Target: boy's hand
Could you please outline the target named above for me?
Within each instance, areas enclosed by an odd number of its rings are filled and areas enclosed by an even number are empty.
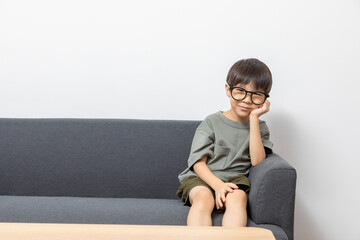
[[[270,103],[267,99],[264,104],[259,106],[259,108],[252,110],[250,114],[251,117],[257,117],[257,118],[264,114],[268,112],[270,108]]]
[[[223,208],[226,200],[226,196],[230,191],[230,193],[234,191],[234,189],[238,189],[238,187],[236,184],[230,183],[224,183],[218,187],[219,188],[215,190],[215,198],[216,208],[219,209]]]

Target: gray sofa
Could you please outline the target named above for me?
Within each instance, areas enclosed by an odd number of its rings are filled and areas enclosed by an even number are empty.
[[[193,135],[200,121],[152,120],[88,119],[0,119],[0,222],[80,223],[111,224],[185,225],[189,207],[183,205],[175,194],[179,183],[177,176],[186,166]],[[252,184],[248,207],[248,226],[260,227],[272,230],[277,239],[293,239],[294,204],[295,198],[296,172],[287,162],[277,155],[273,154],[257,166],[251,169],[249,177]],[[221,225],[222,212],[215,211],[213,215],[214,225]]]

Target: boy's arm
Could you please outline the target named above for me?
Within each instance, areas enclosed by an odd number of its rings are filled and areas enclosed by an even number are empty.
[[[270,103],[268,100],[258,109],[252,111],[249,118],[250,122],[250,136],[249,149],[252,167],[257,165],[265,159],[266,157],[265,149],[263,145],[260,130],[259,121],[259,117],[265,113],[269,111]]]
[[[215,192],[215,201],[217,209],[221,208],[223,207],[223,203],[225,203],[226,195],[229,192],[233,192],[233,189],[237,189],[239,187],[238,186],[232,183],[225,183],[220,179],[214,175],[207,165],[207,156],[204,156],[201,160],[197,161],[193,166],[193,168],[198,177],[200,178],[210,186]]]

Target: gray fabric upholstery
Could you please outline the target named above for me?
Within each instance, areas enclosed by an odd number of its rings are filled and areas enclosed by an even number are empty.
[[[52,223],[77,223],[100,224],[134,224],[157,225],[186,225],[187,214],[190,207],[183,206],[180,200],[170,199],[153,199],[131,198],[90,198],[68,197],[45,197],[23,196],[0,196],[0,222],[29,222]],[[258,225],[248,218],[248,226],[255,227],[262,227],[271,230],[275,233],[276,239],[284,240],[288,239],[284,231],[279,227],[275,225]],[[221,226],[223,212],[219,211],[215,211],[213,215],[213,224],[217,226]]]
[[[103,224],[139,224],[162,225],[186,225],[188,207],[183,206],[179,200],[175,199],[154,199],[132,198],[106,198],[52,197],[12,196],[0,196],[0,222],[34,222],[57,223],[80,223]]]
[[[84,119],[0,119],[0,222],[32,222],[122,224],[156,224],[185,225],[189,207],[183,205],[175,194],[179,184],[177,176],[186,166],[193,135],[200,121]],[[250,178],[252,186],[249,196],[249,211],[248,225],[267,228],[273,231],[276,239],[293,239],[293,226],[296,172],[285,160],[274,154],[250,171]],[[214,212],[213,217],[214,225],[221,225],[222,212]]]
[[[257,166],[251,169],[249,176],[250,181],[252,185],[252,188],[249,194],[249,214],[254,223],[259,224],[271,224],[279,226],[285,231],[289,239],[293,239],[294,213],[295,196],[296,176],[296,172],[294,168],[289,165],[286,161],[277,155],[274,154],[270,156]]]
[[[177,198],[175,194],[178,184],[177,176],[187,165],[187,159],[195,130],[200,122],[191,121],[114,120],[84,119],[0,119],[0,182],[8,184],[0,184],[0,195],[54,196],[93,197],[106,197]],[[133,187],[136,183],[136,191]]]

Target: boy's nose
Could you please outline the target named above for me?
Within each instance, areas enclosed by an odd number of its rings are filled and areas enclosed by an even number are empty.
[[[242,101],[242,102],[251,103],[252,103],[251,98],[251,94],[247,94],[246,96]]]

